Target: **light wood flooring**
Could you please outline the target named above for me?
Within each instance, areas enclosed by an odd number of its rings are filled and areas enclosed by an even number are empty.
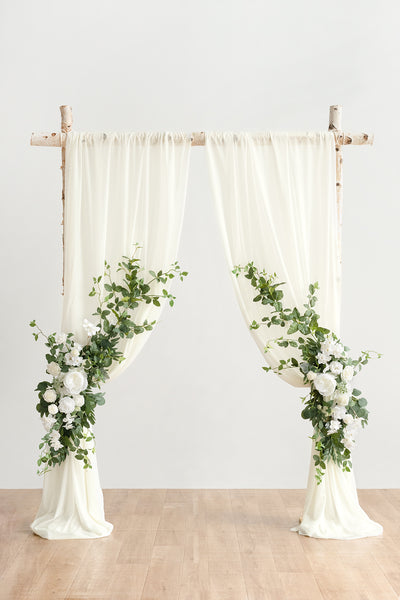
[[[312,600],[395,600],[400,598],[400,490],[363,490],[359,494],[362,507],[385,528],[383,537],[349,541],[321,540],[306,538],[290,531],[290,527],[297,522],[304,500],[304,491],[292,490],[105,490],[106,516],[116,527],[111,537],[94,540],[46,541],[32,534],[28,528],[40,501],[40,490],[2,490],[0,494],[0,600]]]

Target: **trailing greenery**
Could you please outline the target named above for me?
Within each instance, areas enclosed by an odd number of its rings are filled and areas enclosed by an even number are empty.
[[[94,452],[94,438],[91,427],[95,422],[95,408],[105,403],[104,392],[100,391],[101,386],[109,377],[110,368],[116,363],[121,363],[124,359],[120,344],[121,340],[130,339],[152,329],[157,321],[136,323],[135,313],[141,304],[151,304],[158,307],[165,301],[172,307],[176,298],[164,288],[160,293],[155,293],[155,288],[176,277],[182,281],[187,274],[176,261],[168,270],[144,272],[140,259],[135,257],[137,247],[132,257],[123,257],[116,270],[122,274],[117,283],[113,278],[110,265],[106,262],[103,275],[93,278],[93,287],[88,296],[97,297],[97,310],[93,313],[95,324],[84,319],[83,326],[87,333],[87,342],[82,346],[76,342],[72,333],[46,335],[33,320],[29,325],[35,329],[33,335],[36,341],[40,336],[45,339],[47,367],[47,372],[53,379],[41,381],[37,387],[39,401],[36,407],[46,431],[39,446],[41,454],[38,460],[38,474],[44,473],[55,465],[62,463],[71,451],[78,460],[83,461],[84,468],[91,468],[90,454]]]
[[[265,348],[266,354],[270,353],[277,347],[290,349],[288,357],[280,360],[275,366],[262,367],[267,372],[271,371],[280,374],[287,369],[297,369],[303,378],[304,384],[311,386],[309,394],[302,399],[305,406],[302,412],[302,417],[311,422],[314,431],[312,438],[315,443],[315,452],[316,479],[319,484],[325,472],[328,461],[332,460],[345,471],[351,471],[351,452],[355,443],[354,438],[357,430],[368,423],[367,400],[362,396],[360,390],[353,388],[353,377],[373,358],[382,356],[377,353],[364,350],[356,360],[347,355],[350,349],[342,344],[338,337],[328,329],[320,325],[316,310],[318,283],[310,284],[306,303],[300,309],[296,307],[290,308],[284,305],[283,283],[277,281],[277,274],[268,274],[250,262],[245,266],[236,266],[233,271],[237,278],[242,274],[249,281],[255,292],[254,302],[259,302],[266,308],[266,314],[260,322],[254,321],[250,324],[250,329],[254,330],[264,326],[268,327],[275,326],[283,328],[284,335],[270,340]]]

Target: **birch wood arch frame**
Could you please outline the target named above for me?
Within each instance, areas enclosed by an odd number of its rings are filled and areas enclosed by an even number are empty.
[[[328,129],[335,135],[336,159],[336,191],[339,231],[339,239],[341,236],[343,193],[343,146],[349,146],[372,145],[374,140],[373,134],[364,132],[360,133],[351,133],[342,131],[342,105],[331,105],[329,111],[329,124]],[[67,105],[60,106],[61,118],[61,132],[39,133],[32,132],[30,142],[31,146],[56,147],[61,147],[62,161],[62,198],[63,214],[62,227],[64,219],[65,189],[65,148],[68,132],[72,130],[73,119],[71,106]],[[190,137],[192,146],[204,146],[206,142],[205,132],[194,132],[187,135]],[[62,232],[63,256],[62,295],[64,292],[64,228]]]

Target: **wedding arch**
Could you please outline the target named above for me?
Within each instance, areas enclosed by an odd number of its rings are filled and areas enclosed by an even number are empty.
[[[82,342],[82,321],[90,309],[84,284],[101,271],[105,260],[116,263],[134,242],[144,242],[143,267],[165,269],[175,261],[182,224],[191,146],[205,146],[228,261],[231,268],[254,259],[260,267],[285,276],[294,305],[305,300],[311,277],[321,282],[321,314],[333,332],[339,329],[341,262],[340,256],[343,190],[342,179],[343,145],[372,145],[374,137],[368,133],[350,133],[342,131],[342,106],[330,106],[328,132],[289,134],[205,133],[180,134],[78,133],[72,132],[72,108],[61,105],[61,132],[31,134],[31,145],[62,147],[63,252],[63,331],[73,332],[79,346]],[[45,474],[42,502],[32,528],[35,533],[49,539],[88,538],[102,537],[111,534],[112,525],[105,520],[102,494],[94,456],[91,469],[85,471],[74,456],[68,455],[64,461]],[[301,523],[294,529],[302,534],[322,538],[350,539],[381,534],[382,527],[370,520],[359,505],[352,469],[345,471],[331,461],[321,482],[316,481],[314,463],[311,459],[306,501]],[[125,340],[123,350],[127,360],[111,369],[112,377],[116,376],[132,362],[145,342],[149,331],[138,339]],[[235,288],[240,306],[248,324],[260,319],[243,283],[236,281]],[[147,324],[158,314],[159,305],[145,302],[141,315]],[[289,224],[294,243],[292,250],[281,246]],[[284,376],[291,385],[304,386],[303,376]],[[272,363],[287,360],[284,347],[272,357]],[[266,342],[259,333],[253,331],[255,340],[263,354]],[[124,214],[124,221],[114,218],[114,214]],[[83,235],[82,223],[91,223]],[[110,211],[110,194],[115,204]],[[254,270],[250,267],[250,277],[254,279]]]

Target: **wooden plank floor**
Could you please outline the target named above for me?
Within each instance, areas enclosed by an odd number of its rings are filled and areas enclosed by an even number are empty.
[[[0,526],[0,598],[6,600],[305,600],[397,600],[400,595],[400,490],[369,490],[359,492],[360,500],[365,510],[385,528],[383,537],[350,541],[320,540],[303,537],[288,530],[296,521],[303,505],[304,491],[290,490],[105,490],[106,518],[114,523],[115,529],[111,537],[95,540],[46,541],[32,534],[28,528],[40,501],[40,490],[0,490],[1,519]]]

